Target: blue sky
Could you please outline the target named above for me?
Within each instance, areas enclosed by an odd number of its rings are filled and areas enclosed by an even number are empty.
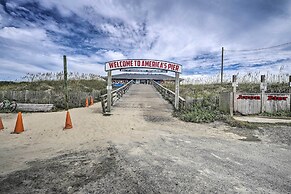
[[[250,50],[258,48],[264,48],[285,43],[291,42],[291,1],[286,0],[174,0],[43,0],[0,0],[0,80],[14,80],[21,77],[27,73],[52,72],[62,71],[62,56],[67,54],[69,71],[105,75],[104,69],[105,61],[129,58],[146,58],[172,61],[183,65],[183,77],[213,76],[219,74],[221,59],[221,47],[225,47],[225,73],[230,75],[238,73],[245,74],[252,72],[277,74],[281,73],[290,74],[291,70],[291,44],[255,51],[236,51],[240,50]]]

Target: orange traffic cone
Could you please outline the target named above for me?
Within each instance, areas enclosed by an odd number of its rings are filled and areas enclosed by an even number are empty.
[[[69,111],[67,111],[66,118],[65,126],[64,129],[69,129],[73,128],[70,115]]]
[[[94,100],[92,96],[90,98],[90,106],[94,104]]]
[[[4,128],[4,127],[1,117],[0,118],[0,130],[3,130]]]
[[[86,98],[85,107],[88,107],[88,98]]]
[[[22,114],[23,113],[19,112],[18,113],[16,124],[15,126],[14,133],[18,134],[24,132],[24,128],[23,123]]]

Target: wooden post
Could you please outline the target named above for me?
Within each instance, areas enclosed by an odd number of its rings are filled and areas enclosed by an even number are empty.
[[[233,89],[232,94],[230,97],[231,98],[230,109],[230,115],[233,116],[234,111],[236,111],[234,107],[236,104],[236,93],[237,81],[237,77],[238,76],[234,75],[232,77],[232,85]]]
[[[291,74],[289,77],[289,92],[290,98],[289,96],[290,100],[289,98],[290,102],[290,113],[291,111]]]
[[[68,100],[68,93],[67,78],[67,62],[66,55],[63,56],[64,72],[64,83],[65,97],[66,107],[65,107],[67,111],[69,109]]]
[[[178,110],[179,108],[179,73],[177,72],[175,72],[175,109]]]
[[[107,112],[111,112],[112,99],[111,95],[112,85],[112,71],[110,71],[112,70],[108,71],[107,82],[108,82],[107,87]]]
[[[233,101],[234,97],[234,93],[232,92],[230,92],[230,103],[229,101],[230,105],[230,116],[232,117],[233,116],[234,108],[234,99]]]
[[[102,112],[105,113],[106,112],[105,101],[104,103],[105,99],[101,97],[101,98]]]
[[[224,47],[222,47],[221,61],[221,85],[223,82],[223,67],[224,63],[223,65],[224,61]]]
[[[264,113],[265,111],[265,92],[267,88],[266,84],[265,75],[261,75],[261,83],[260,87],[261,93],[261,113]]]
[[[236,93],[237,81],[237,77],[238,76],[234,75],[232,77],[232,81],[233,85],[232,83],[233,88],[233,92]]]

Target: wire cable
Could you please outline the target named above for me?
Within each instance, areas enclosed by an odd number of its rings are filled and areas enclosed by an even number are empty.
[[[252,49],[235,50],[231,50],[225,49],[225,51],[237,52],[241,52],[256,51],[265,50],[279,47],[289,45],[291,45],[291,42],[286,42],[288,43],[285,43],[273,46],[260,48]]]

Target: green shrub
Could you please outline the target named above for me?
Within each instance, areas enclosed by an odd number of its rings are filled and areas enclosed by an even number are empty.
[[[203,99],[203,100],[195,102],[194,102],[193,106],[187,109],[176,113],[177,116],[182,120],[188,122],[203,123],[207,123],[222,119],[222,115],[218,109],[217,111],[217,107],[214,102],[209,99]]]
[[[207,110],[205,109],[197,108],[197,109],[190,111],[189,111],[179,114],[179,118],[184,121],[188,122],[201,123],[207,123],[215,121],[221,119],[221,115],[220,112],[216,111]]]

